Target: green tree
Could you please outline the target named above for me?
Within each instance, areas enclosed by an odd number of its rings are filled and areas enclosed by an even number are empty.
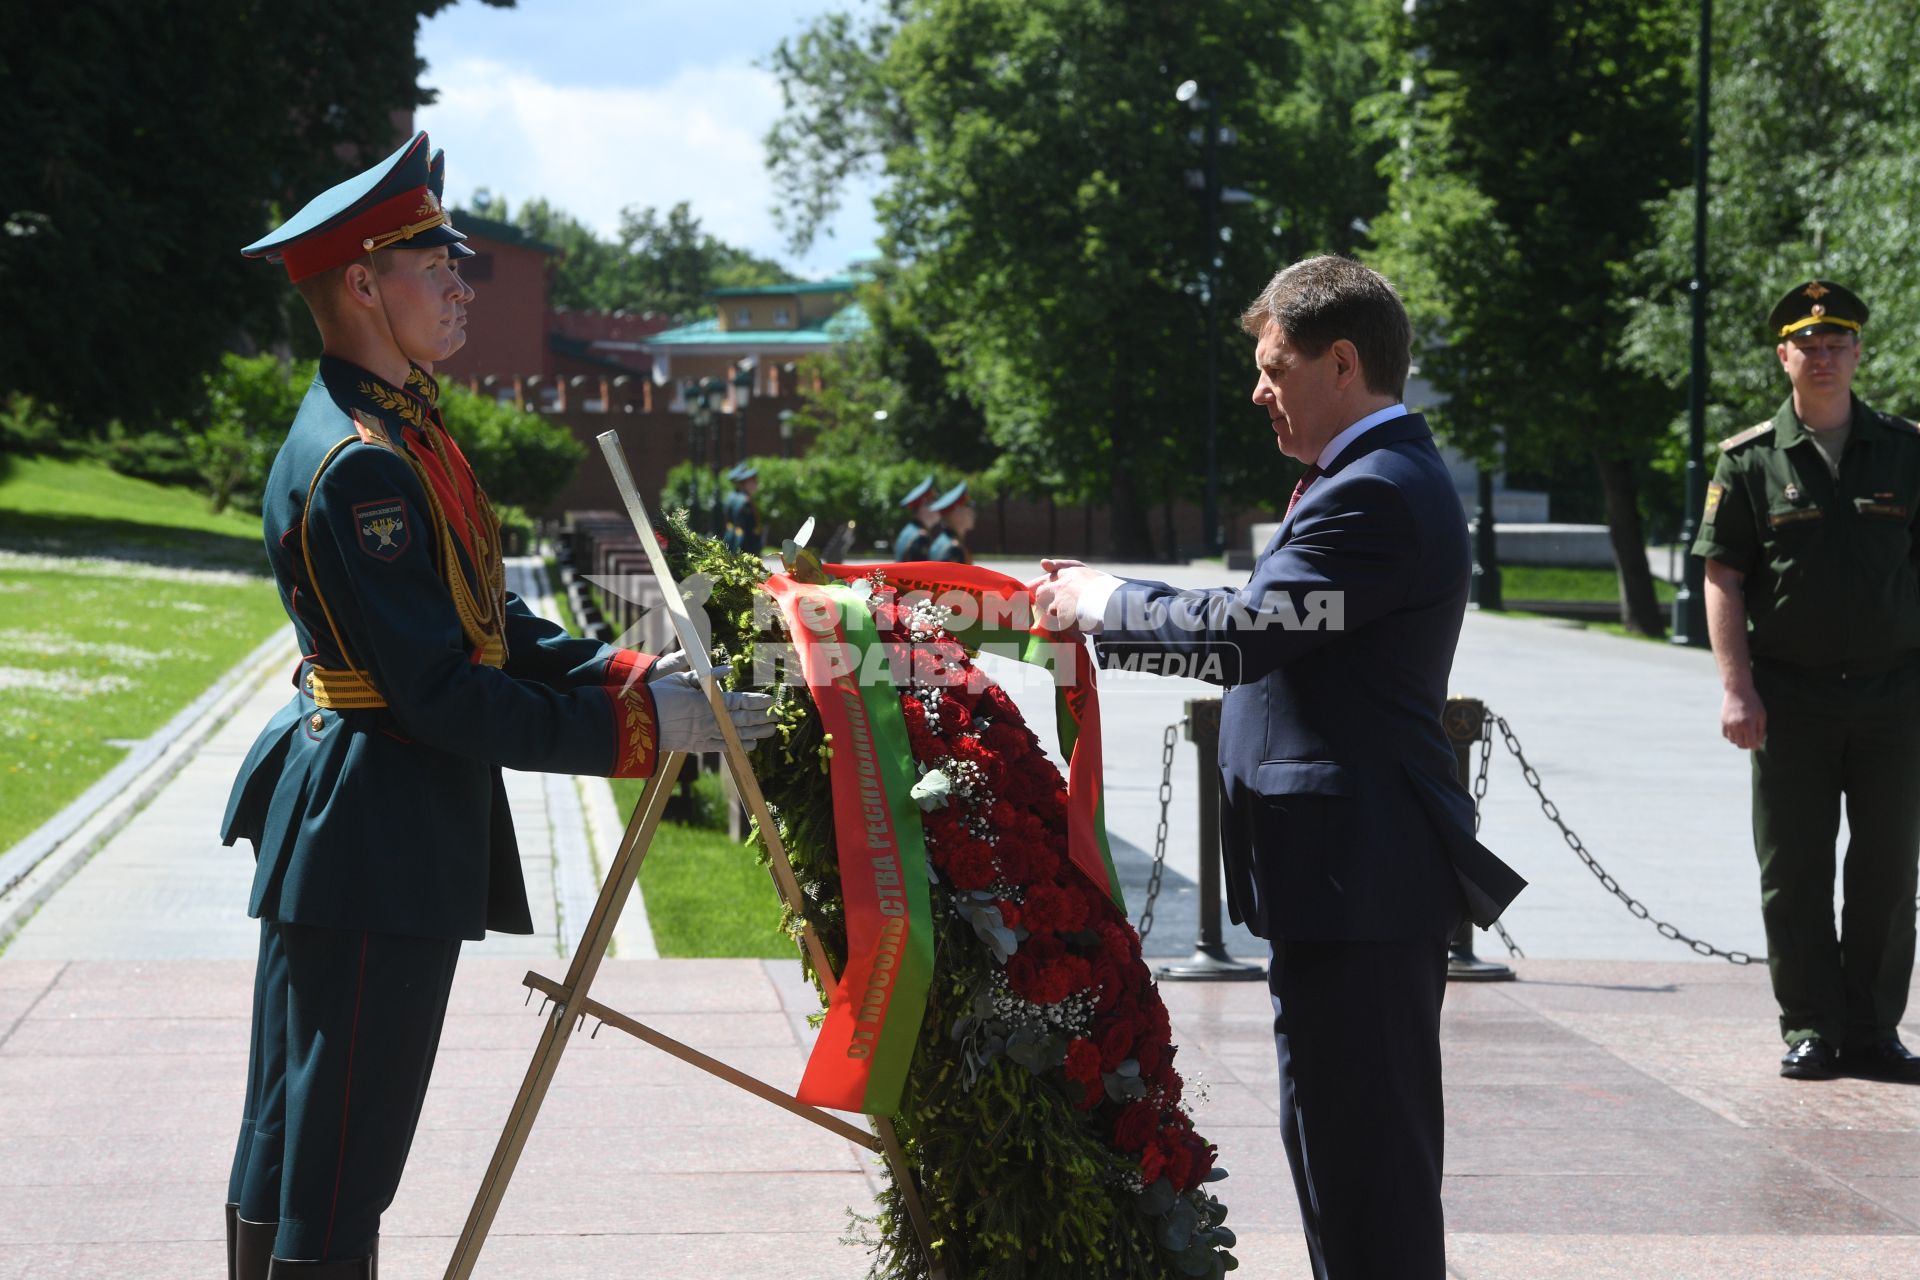
[[[369,162],[397,144],[393,118],[428,101],[412,41],[419,19],[442,10],[449,0],[411,0],[397,5],[366,0],[210,1],[189,6],[103,0],[87,4],[5,6],[0,17],[0,165],[0,287],[8,318],[0,352],[0,393],[21,392],[62,410],[77,429],[97,431],[113,418],[141,430],[195,415],[205,375],[234,345],[271,345],[288,334],[288,292],[272,268],[242,260],[236,251],[344,174],[343,152]]]
[[[1862,396],[1884,408],[1910,414],[1920,407],[1920,346],[1877,336],[1910,333],[1920,324],[1920,227],[1909,210],[1909,194],[1920,179],[1920,91],[1909,74],[1920,49],[1909,6],[1888,0],[1720,0],[1716,6],[1710,110],[1708,469],[1719,439],[1772,415],[1788,393],[1764,318],[1788,288],[1815,276],[1840,280],[1863,295],[1873,311],[1856,386]],[[1691,189],[1674,192],[1654,208],[1657,238],[1635,258],[1624,276],[1634,292],[1627,309],[1625,358],[1633,368],[1679,390],[1689,377],[1693,215]],[[1676,478],[1685,458],[1686,422],[1677,411],[1670,421],[1661,465]]]
[[[1666,431],[1675,403],[1671,389],[1622,360],[1620,317],[1631,293],[1619,280],[1622,266],[1652,238],[1648,203],[1688,180],[1688,58],[1691,6],[1678,0],[1547,0],[1518,7],[1500,0],[1423,0],[1406,11],[1388,11],[1382,30],[1390,64],[1406,90],[1381,94],[1366,109],[1381,138],[1401,144],[1383,164],[1391,181],[1389,211],[1374,222],[1374,261],[1401,286],[1416,324],[1420,366],[1446,400],[1434,415],[1445,433],[1469,454],[1490,461],[1504,442],[1509,465],[1547,467],[1557,455],[1585,457],[1597,475],[1619,573],[1623,624],[1653,636],[1665,632],[1646,560],[1636,467]]]
[[[1073,500],[1106,500],[1112,511],[1118,555],[1153,555],[1150,511],[1201,489],[1208,259],[1221,260],[1215,338],[1286,256],[1353,245],[1378,189],[1370,147],[1350,126],[1350,106],[1374,80],[1364,57],[1325,47],[1325,36],[1357,27],[1353,8],[1212,0],[1171,8],[1104,0],[894,0],[869,23],[831,14],[777,49],[772,59],[789,107],[768,144],[795,244],[805,244],[832,211],[848,175],[877,169],[888,182],[878,207],[888,257],[905,265],[890,286],[893,299],[952,387],[977,408],[1008,484]],[[1229,491],[1270,504],[1285,488],[1266,452],[1234,447],[1237,433],[1254,430],[1249,411],[1235,413],[1248,362],[1245,344],[1227,347],[1221,370],[1221,469]],[[1237,144],[1227,148],[1224,181],[1252,198],[1224,207],[1220,241],[1208,242],[1204,209],[1187,177],[1201,162],[1200,115],[1174,98],[1183,80],[1197,80]]]
[[[538,414],[470,392],[456,382],[444,386],[440,404],[443,420],[472,466],[479,481],[493,502],[531,508],[545,506],[566,484],[587,452],[565,427]]]

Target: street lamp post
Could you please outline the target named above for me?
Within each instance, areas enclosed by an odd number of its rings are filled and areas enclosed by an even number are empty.
[[[1704,607],[1704,561],[1689,554],[1705,499],[1704,450],[1708,366],[1707,347],[1707,188],[1708,174],[1711,0],[1700,0],[1694,151],[1694,259],[1691,292],[1692,343],[1689,388],[1689,420],[1685,483],[1685,514],[1680,537],[1684,556],[1683,582],[1673,601],[1671,641],[1692,647],[1708,646]]]

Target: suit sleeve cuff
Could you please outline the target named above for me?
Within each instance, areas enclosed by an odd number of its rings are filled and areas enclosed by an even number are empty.
[[[647,672],[657,658],[653,655],[629,649],[616,649],[609,660],[602,683],[610,687],[620,688],[633,684],[643,684],[647,678]]]
[[[614,758],[610,777],[650,777],[654,774],[658,758],[657,714],[652,692],[642,680],[624,686],[606,685],[603,690],[611,701],[614,732]]]

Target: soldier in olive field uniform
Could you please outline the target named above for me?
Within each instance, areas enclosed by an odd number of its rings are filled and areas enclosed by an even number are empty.
[[[715,749],[720,735],[704,693],[682,664],[571,637],[505,590],[498,518],[442,417],[430,366],[459,348],[471,291],[452,267],[461,240],[437,198],[440,182],[422,132],[374,168],[329,190],[242,253],[282,264],[312,311],[324,343],[317,376],[276,456],[262,504],[267,556],[302,652],[289,701],[264,727],[238,772],[223,825],[224,841],[251,843],[257,859],[249,912],[261,921],[245,1105],[227,1192],[228,1277],[366,1278],[375,1275],[379,1223],[398,1186],[431,1072],[461,941],[533,929],[500,768],[647,777],[663,752]],[[729,716],[748,740],[771,734],[769,698],[726,694]]]
[[[1795,288],[1773,309],[1768,322],[1793,393],[1773,418],[1723,441],[1693,553],[1705,558],[1708,626],[1724,686],[1722,735],[1753,754],[1753,828],[1772,981],[1787,1046],[1780,1074],[1799,1080],[1845,1075],[1920,1084],[1920,1063],[1895,1034],[1906,1007],[1915,949],[1916,860],[1920,853],[1920,434],[1913,423],[1873,409],[1850,393],[1868,307],[1844,287],[1817,279]],[[1850,828],[1839,931],[1833,915],[1836,844],[1843,798]]]

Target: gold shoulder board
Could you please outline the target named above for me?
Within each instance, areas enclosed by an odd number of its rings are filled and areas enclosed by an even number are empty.
[[[1757,438],[1773,429],[1773,422],[1769,420],[1757,424],[1719,442],[1718,449],[1725,452]]]

